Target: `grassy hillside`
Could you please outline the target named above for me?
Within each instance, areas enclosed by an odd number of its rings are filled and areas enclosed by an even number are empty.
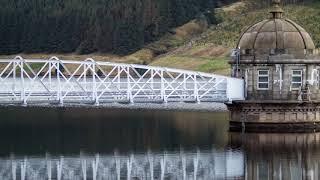
[[[230,50],[235,47],[241,33],[250,25],[269,17],[268,13],[269,9],[265,8],[254,10],[251,9],[253,4],[249,2],[239,2],[217,10],[216,15],[220,22],[222,22],[217,25],[212,26],[197,38],[191,40],[187,46],[179,47],[180,51],[175,49],[176,53],[170,53],[166,56],[155,59],[151,64],[161,66],[166,66],[178,68],[180,67],[190,69],[227,75],[230,71],[227,62]],[[316,2],[312,3],[308,3],[295,5],[288,5],[284,7],[286,17],[298,23],[308,31],[312,37],[318,49],[320,46],[320,2]]]
[[[201,71],[227,75],[230,71],[227,62],[229,55],[231,49],[236,46],[237,41],[242,31],[248,26],[269,17],[268,8],[254,9],[254,4],[250,1],[242,1],[215,10],[214,16],[219,22],[218,24],[209,26],[205,19],[201,16],[194,20],[180,27],[173,29],[161,38],[161,39],[146,46],[140,50],[130,55],[122,57],[102,54],[96,54],[83,56],[75,55],[64,55],[65,60],[67,57],[82,59],[92,56],[98,60],[123,62],[143,64],[148,64],[156,66],[161,66]],[[296,22],[306,29],[312,37],[317,47],[320,48],[320,2],[316,1],[313,3],[308,3],[292,5],[288,5],[284,7],[286,17]]]

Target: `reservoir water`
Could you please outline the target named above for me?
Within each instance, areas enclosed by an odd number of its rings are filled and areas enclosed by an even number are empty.
[[[230,115],[226,112],[187,112],[131,110],[117,109],[119,110],[84,108],[45,108],[1,107],[0,112],[0,179],[99,179],[253,179],[318,179],[320,175],[319,169],[320,157],[320,133],[296,134],[274,134],[229,132],[228,119]]]

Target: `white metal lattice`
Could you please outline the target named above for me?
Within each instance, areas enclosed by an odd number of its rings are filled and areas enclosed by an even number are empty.
[[[59,60],[56,56],[47,60],[39,59],[25,59],[18,56],[13,59],[4,59],[0,60],[0,104],[8,103],[15,104],[47,103],[52,104],[75,103],[82,104],[97,104],[115,102],[128,102],[132,103],[143,102],[156,103],[177,102],[222,102],[243,99],[243,80],[205,73],[150,66],[127,64],[104,62],[97,62],[92,59],[88,59],[81,61]]]

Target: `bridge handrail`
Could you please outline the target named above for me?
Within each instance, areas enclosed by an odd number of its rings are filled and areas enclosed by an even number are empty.
[[[225,76],[219,75],[202,72],[198,72],[190,70],[186,70],[173,68],[170,68],[158,66],[135,64],[120,63],[114,62],[99,61],[95,61],[92,59],[94,61],[85,61],[77,60],[79,61],[73,60],[64,60],[58,59],[58,62],[59,61],[65,64],[85,64],[89,65],[93,64],[109,66],[116,66],[131,67],[145,69],[150,69],[157,70],[168,71],[176,73],[184,73],[198,75],[204,76],[208,76],[210,77],[214,75],[215,77],[231,79],[240,79],[238,78],[227,77]],[[57,60],[43,59],[23,59],[24,62],[29,63],[27,62],[34,63],[35,63],[56,62]],[[10,62],[14,61],[17,62],[22,60],[16,59],[0,59],[0,63]]]
[[[200,98],[212,97],[220,94],[225,97],[230,101],[239,99],[243,99],[243,89],[238,87],[243,87],[243,80],[224,76],[187,70],[183,70],[172,68],[161,67],[136,64],[129,64],[114,62],[95,61],[91,58],[87,58],[85,61],[71,60],[61,60],[55,56],[48,59],[23,59],[20,55],[12,59],[0,59],[0,63],[8,63],[4,70],[0,71],[0,81],[7,79],[10,75],[14,76],[14,89],[10,91],[14,97],[21,96],[25,104],[32,94],[37,92],[31,88],[35,88],[35,81],[39,81],[41,87],[45,88],[48,96],[53,93],[56,93],[60,103],[62,99],[68,96],[68,93],[89,93],[97,104],[102,95],[110,91],[111,86],[115,89],[111,92],[117,93],[121,92],[124,83],[126,86],[127,96],[131,103],[134,98],[142,97],[149,98],[153,98],[159,95],[166,103],[168,98],[180,97],[182,101],[184,96],[196,97],[196,102],[201,102]],[[56,70],[57,83],[58,89],[52,89],[51,83],[52,70]],[[16,72],[20,67],[20,78],[23,84],[16,84]],[[34,70],[30,63],[42,64],[40,70]],[[50,87],[43,80],[49,75]],[[77,65],[75,70],[69,70],[68,65]],[[123,73],[125,74],[126,82],[121,82],[121,77]],[[104,66],[112,67],[112,70],[100,69]],[[20,93],[15,92],[16,87],[22,88]],[[137,69],[145,69],[146,71],[141,74]],[[102,71],[104,78],[100,77],[98,71]],[[222,88],[218,85],[223,85],[225,93],[221,92]],[[32,84],[27,86],[24,82],[25,80]],[[8,76],[6,73],[8,69],[10,70]],[[193,83],[190,90],[190,82]],[[10,89],[9,84],[5,87]],[[87,75],[89,78],[89,82],[87,82]],[[40,75],[42,70],[44,74]],[[158,82],[157,78],[162,80]],[[160,88],[161,92],[155,92],[159,90]],[[85,95],[79,95],[80,98]],[[161,87],[153,87],[157,85]],[[169,82],[166,78],[170,79]],[[111,71],[106,73],[105,71]],[[226,84],[225,88],[223,84]]]

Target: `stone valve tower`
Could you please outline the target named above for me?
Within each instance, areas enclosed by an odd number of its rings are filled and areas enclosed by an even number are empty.
[[[232,67],[232,76],[244,79],[245,83],[245,100],[241,101],[237,101],[227,105],[231,113],[230,125],[231,129],[251,131],[290,131],[294,132],[307,131],[317,131],[320,127],[320,81],[319,77],[320,67],[320,59],[312,39],[306,30],[294,22],[284,17],[284,11],[282,10],[280,0],[273,0],[269,18],[262,21],[251,26],[241,35],[236,48],[232,53],[230,63]]]

